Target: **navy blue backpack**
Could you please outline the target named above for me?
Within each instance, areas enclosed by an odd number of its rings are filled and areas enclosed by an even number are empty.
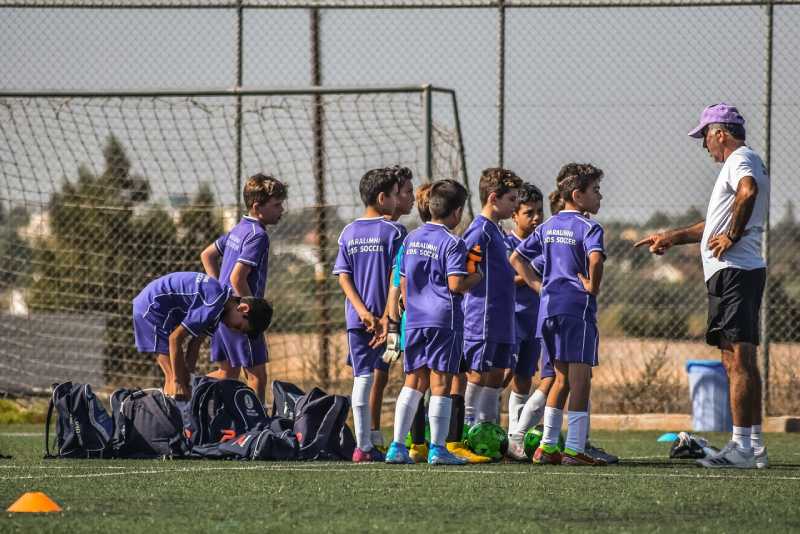
[[[114,428],[114,423],[101,402],[97,398],[88,384],[74,384],[70,381],[54,385],[48,408],[45,430],[45,458],[103,458],[112,456],[110,444]],[[51,422],[54,410],[56,414],[56,424],[55,449],[51,454],[50,430]]]

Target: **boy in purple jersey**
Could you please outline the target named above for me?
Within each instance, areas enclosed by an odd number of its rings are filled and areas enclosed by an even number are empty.
[[[281,218],[288,193],[287,186],[275,178],[260,173],[249,178],[243,189],[243,199],[248,212],[234,228],[211,244],[201,253],[201,259],[206,273],[233,289],[234,294],[241,297],[252,296],[265,297],[268,271],[269,241],[265,226],[276,224]],[[264,404],[267,382],[266,364],[268,360],[267,346],[263,336],[251,338],[221,325],[211,339],[211,362],[218,362],[219,368],[208,376],[223,379],[239,379],[240,369],[244,369],[248,384]]]
[[[468,369],[465,397],[465,421],[469,425],[483,421],[495,421],[499,413],[499,396],[505,372],[511,365],[516,340],[514,320],[515,296],[514,269],[509,265],[507,243],[499,222],[513,215],[518,203],[518,191],[523,181],[512,172],[501,168],[490,168],[483,171],[478,184],[482,206],[481,214],[473,220],[463,237],[468,249],[479,251],[483,257],[479,263],[485,277],[464,296],[464,355]]]
[[[346,321],[349,350],[348,363],[353,369],[352,409],[357,445],[353,455],[353,462],[381,461],[385,458],[372,444],[369,397],[375,370],[388,371],[388,364],[382,360],[386,335],[384,319],[389,288],[389,280],[394,258],[406,234],[404,227],[387,219],[393,215],[398,195],[398,178],[391,168],[369,170],[362,178],[359,186],[361,198],[365,206],[364,215],[344,228],[338,240],[339,250],[333,270],[345,295]]]
[[[203,337],[213,333],[221,323],[234,331],[254,337],[262,334],[271,321],[272,308],[264,299],[232,296],[230,289],[204,273],[186,272],[176,272],[151,281],[133,300],[133,322],[136,347],[139,352],[155,354],[156,359],[165,376],[164,393],[182,401],[188,401],[191,395],[190,374],[194,369]],[[184,355],[183,344],[187,338],[191,338]]]
[[[374,381],[371,387],[370,395],[371,425],[371,437],[373,446],[385,451],[384,438],[381,430],[381,416],[384,391],[388,381],[388,371],[381,368],[376,368],[374,374]],[[387,169],[387,172],[393,173],[398,179],[398,194],[396,199],[395,208],[390,220],[396,222],[400,217],[410,214],[414,204],[413,174],[409,168],[396,165]],[[390,281],[386,307],[383,319],[386,326],[387,343],[383,357],[384,363],[391,364],[396,358],[392,358],[392,350],[398,350],[400,343],[399,314],[390,314],[393,300],[396,307],[400,294],[399,289]],[[399,279],[399,272],[395,272],[397,263],[402,250],[402,245],[396,253],[390,280]]]
[[[546,221],[518,246],[510,260],[516,271],[533,288],[538,280],[529,262],[542,254],[544,263],[537,333],[556,369],[555,381],[548,395],[544,416],[544,433],[540,446],[534,454],[533,462],[543,464],[588,465],[606,465],[605,461],[596,459],[585,453],[588,426],[588,408],[592,367],[597,365],[598,333],[596,323],[596,296],[599,292],[605,256],[603,241],[603,229],[598,223],[583,216],[584,211],[595,215],[601,206],[600,182],[604,172],[592,166],[571,164],[574,171],[559,182],[558,188],[566,209]],[[564,454],[559,453],[557,443],[567,397],[569,401],[568,432]]]
[[[466,464],[466,459],[454,455],[447,450],[446,441],[451,414],[450,385],[460,366],[463,322],[462,295],[481,280],[482,276],[479,272],[468,274],[466,263],[467,250],[464,241],[450,232],[460,222],[467,195],[466,189],[455,180],[440,180],[432,185],[429,196],[429,210],[433,219],[410,234],[404,241],[404,254],[401,271],[404,300],[406,307],[406,343],[403,357],[406,379],[396,401],[394,437],[386,456],[387,463],[414,464],[404,443],[423,394],[430,385],[431,395],[428,410],[431,432],[431,442],[427,463],[458,465]]]
[[[535,335],[539,304],[539,293],[528,286],[523,278],[516,274],[514,280],[516,285],[515,316],[516,345],[513,366],[510,371],[509,418],[509,456],[515,459],[526,459],[522,442],[525,432],[539,421],[528,421],[543,413],[547,393],[555,375],[552,365],[543,361],[540,370],[540,381],[539,386],[532,396],[534,400],[523,421],[523,429],[517,429],[520,416],[529,399],[533,376],[536,372],[541,352],[541,342]],[[533,232],[543,219],[543,195],[537,187],[526,182],[520,190],[518,207],[512,216],[515,226],[513,230],[507,234],[507,241],[512,252],[518,245]],[[533,263],[534,269],[541,277],[542,259],[540,255]]]

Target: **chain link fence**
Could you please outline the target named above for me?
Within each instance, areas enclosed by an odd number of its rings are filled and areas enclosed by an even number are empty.
[[[697,142],[686,137],[704,106],[721,100],[736,104],[747,120],[748,143],[769,162],[772,186],[765,356],[771,414],[798,413],[800,377],[795,361],[800,352],[800,278],[797,274],[800,228],[793,210],[800,196],[793,157],[800,149],[793,127],[799,119],[800,1],[580,1],[243,1],[36,2],[0,1],[0,91],[21,93],[47,90],[96,92],[96,99],[8,97],[0,101],[0,305],[0,367],[8,378],[0,387],[34,389],[74,372],[70,357],[94,356],[96,381],[152,381],[149,361],[122,371],[108,370],[110,352],[135,360],[124,308],[145,279],[176,269],[200,269],[197,257],[204,243],[237,219],[238,174],[268,171],[290,182],[289,215],[276,227],[268,294],[279,301],[277,323],[269,336],[272,376],[347,390],[342,298],[330,276],[330,256],[320,257],[313,230],[318,214],[313,163],[312,95],[243,96],[240,162],[237,158],[236,96],[210,96],[207,87],[380,86],[427,83],[453,89],[458,96],[459,114],[445,93],[434,93],[432,176],[467,176],[474,191],[481,168],[502,164],[549,193],[560,165],[569,161],[589,161],[605,169],[603,209],[597,216],[606,228],[609,257],[600,304],[601,356],[593,395],[594,411],[686,410],[685,360],[719,355],[703,343],[706,307],[698,246],[685,247],[658,259],[630,245],[650,231],[701,220],[718,169]],[[357,179],[370,167],[404,162],[425,176],[424,107],[419,94],[377,93],[366,96],[325,96],[326,230],[332,245],[341,226],[358,212]],[[115,220],[144,233],[125,239],[102,237],[119,258],[110,266],[108,249],[90,260],[79,252]],[[60,202],[69,204],[63,230],[73,241],[56,245],[67,251],[54,260],[44,242],[61,239],[53,223]],[[180,89],[195,96],[115,98],[102,93]],[[661,391],[659,403],[622,394],[643,385],[642,391]],[[330,367],[320,366],[320,336],[329,332]],[[107,163],[124,155],[127,172],[114,174]]]

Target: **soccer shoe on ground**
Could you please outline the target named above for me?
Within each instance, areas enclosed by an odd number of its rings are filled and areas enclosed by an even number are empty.
[[[392,441],[385,456],[385,462],[391,464],[415,464],[414,460],[409,456],[409,452],[404,444]]]
[[[696,461],[700,466],[708,468],[729,468],[752,469],[756,468],[756,464],[755,457],[752,451],[748,454],[737,447],[735,442],[729,442],[723,449],[716,454]]]
[[[462,442],[448,442],[446,445],[448,451],[457,456],[466,459],[468,464],[475,464],[488,463],[493,460],[489,457],[480,455],[473,452]]]
[[[769,463],[767,454],[767,450],[766,446],[762,446],[753,449],[754,452],[755,464],[758,469],[764,469],[769,467]]]
[[[516,461],[530,461],[529,457],[526,455],[524,443],[514,437],[509,437],[509,442],[508,449],[505,455],[509,458]]]
[[[384,455],[374,447],[368,451],[363,451],[362,449],[358,448],[355,449],[351,460],[355,463],[372,462],[381,462],[385,460]]]
[[[579,452],[566,449],[562,454],[561,465],[576,466],[603,466],[607,465],[605,461],[593,457],[584,452]]]
[[[532,463],[539,465],[561,465],[562,453],[557,448],[553,451],[548,452],[541,446],[535,450],[532,460]]]
[[[426,443],[421,444],[412,444],[408,449],[408,453],[410,457],[414,463],[427,463],[428,447]]]
[[[448,451],[446,447],[434,445],[431,445],[428,455],[428,464],[435,465],[464,465],[468,463],[467,459],[455,455]]]
[[[619,462],[619,458],[612,454],[608,453],[602,448],[593,446],[588,440],[585,445],[585,453],[590,456],[597,460],[601,460],[608,464],[616,464]]]

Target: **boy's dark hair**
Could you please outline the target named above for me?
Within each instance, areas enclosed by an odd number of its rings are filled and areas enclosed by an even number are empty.
[[[494,192],[498,197],[502,196],[511,190],[520,188],[524,182],[514,172],[501,168],[487,168],[482,171],[479,182],[479,194],[482,205],[485,205],[490,194]]]
[[[385,195],[389,195],[395,187],[399,185],[399,178],[392,168],[378,168],[367,171],[361,179],[359,185],[359,190],[361,199],[365,206],[374,206],[380,193],[384,193]]]
[[[271,303],[265,299],[249,296],[251,297],[237,297],[240,303],[248,304],[249,310],[246,315],[249,325],[248,335],[252,337],[258,336],[266,330],[271,324],[273,313],[273,309]]]
[[[288,195],[288,186],[279,180],[269,175],[259,173],[250,177],[245,184],[243,190],[243,198],[246,209],[250,209],[254,203],[261,204],[274,197],[284,201]]]
[[[421,220],[425,222],[431,221],[431,214],[429,206],[430,196],[430,192],[433,184],[429,182],[418,187],[415,193],[416,206]]]
[[[595,182],[600,180],[603,176],[602,170],[590,164],[576,164],[572,163],[564,166],[559,174],[558,183],[558,190],[562,199],[566,202],[571,202],[573,193],[577,191],[585,192],[590,185]],[[569,166],[569,172],[564,171]]]
[[[457,210],[465,205],[468,195],[466,188],[457,181],[450,179],[446,179],[433,182],[430,189],[428,206],[432,219],[442,219],[448,217]]]
[[[386,169],[387,171],[397,177],[398,187],[402,187],[407,182],[411,181],[413,178],[413,174],[411,170],[407,167],[395,165]]]
[[[550,208],[551,215],[555,215],[564,209],[564,201],[561,197],[559,190],[556,189],[550,193],[548,197]]]
[[[519,203],[517,210],[524,204],[528,203],[543,202],[543,195],[540,189],[534,185],[526,182],[520,187],[518,199]]]
[[[703,131],[703,136],[704,138],[709,130],[720,129],[728,133],[737,140],[744,141],[746,140],[746,133],[744,125],[732,123],[713,123],[706,126]]]

